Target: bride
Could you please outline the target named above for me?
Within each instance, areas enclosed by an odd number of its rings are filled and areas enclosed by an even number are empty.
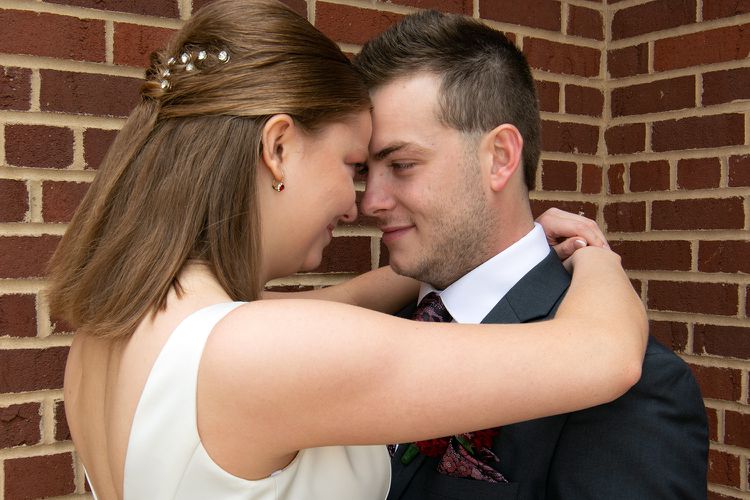
[[[645,313],[614,253],[601,248],[583,248],[570,258],[575,272],[569,292],[554,320],[520,325],[464,325],[413,322],[389,316],[416,295],[417,284],[384,268],[340,285],[287,300],[260,300],[267,281],[317,267],[338,221],[351,222],[355,217],[354,168],[366,161],[371,128],[367,89],[338,47],[290,9],[272,0],[218,0],[194,15],[152,63],[139,103],[116,140],[53,258],[50,297],[53,312],[77,327],[65,375],[65,407],[75,445],[97,498],[381,499],[387,495],[391,467],[384,443],[415,441],[482,429],[599,404],[617,398],[638,380],[646,336]],[[545,224],[559,234],[566,222],[552,218]]]

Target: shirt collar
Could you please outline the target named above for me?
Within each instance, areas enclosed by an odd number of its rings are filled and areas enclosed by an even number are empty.
[[[439,294],[449,312],[457,323],[479,324],[486,316],[517,282],[548,255],[550,249],[543,228],[536,222],[533,229],[522,238],[501,252],[468,273],[453,283],[444,290],[440,291],[425,283],[420,286],[419,301],[428,293],[433,291]]]

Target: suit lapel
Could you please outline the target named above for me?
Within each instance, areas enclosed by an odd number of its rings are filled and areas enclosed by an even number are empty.
[[[411,480],[426,458],[423,454],[419,454],[408,464],[404,466],[401,462],[401,458],[408,446],[408,444],[400,444],[395,454],[391,459],[392,471],[391,484],[388,496],[389,499],[398,499],[402,493],[406,488]]]
[[[554,313],[565,293],[570,282],[570,276],[560,262],[554,251],[550,250],[549,254],[520,280],[497,304],[482,321],[483,324],[512,323],[523,323],[547,318]]]
[[[530,488],[532,484],[541,485],[539,491],[544,491],[543,482],[549,462],[549,456],[553,449],[547,445],[555,442],[565,420],[566,416],[554,416],[503,426],[493,445],[493,451],[500,459],[498,466],[499,471],[513,482],[521,482],[520,488]],[[570,276],[564,268],[552,249],[546,258],[524,276],[498,303],[484,319],[481,323],[522,323],[543,320],[553,316],[566,292],[570,282]]]
[[[570,281],[570,276],[563,267],[554,251],[550,250],[549,255],[524,276],[489,313],[482,322],[486,324],[495,323],[519,323],[542,319],[553,313],[560,301]],[[420,454],[406,466],[399,462],[407,446],[400,445],[392,460],[392,471],[391,486],[388,499],[398,499],[427,458]],[[413,303],[400,311],[397,316],[410,319],[417,304]]]

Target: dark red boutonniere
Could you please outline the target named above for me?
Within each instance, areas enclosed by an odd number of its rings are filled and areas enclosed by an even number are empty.
[[[423,441],[419,441],[409,444],[401,458],[401,463],[405,465],[409,464],[420,453],[429,457],[440,457],[444,455],[453,441],[462,447],[470,456],[477,457],[485,455],[485,450],[489,451],[492,445],[494,437],[499,434],[499,428],[489,429]]]

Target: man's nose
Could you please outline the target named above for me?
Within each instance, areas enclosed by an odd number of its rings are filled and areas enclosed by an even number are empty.
[[[361,200],[361,209],[364,214],[368,216],[377,216],[379,212],[390,210],[394,207],[394,201],[389,189],[387,179],[385,174],[381,173],[374,175],[371,171],[367,179],[366,188],[363,196]]]

